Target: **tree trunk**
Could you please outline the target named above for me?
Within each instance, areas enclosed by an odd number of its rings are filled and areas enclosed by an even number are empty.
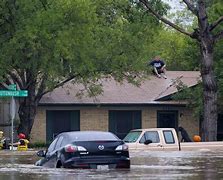
[[[35,116],[36,116],[36,112],[38,104],[38,103],[35,96],[35,86],[28,88],[28,97],[24,98],[24,101],[20,103],[20,106],[18,114],[19,114],[20,122],[18,129],[18,133],[24,133],[27,137],[29,140],[31,131],[33,125]]]
[[[202,131],[203,129],[202,136],[202,140],[205,141],[216,141],[217,139],[217,88],[217,84],[216,79],[214,74],[213,63],[213,41],[209,38],[203,39],[201,39],[200,46],[202,58],[201,63],[201,72],[203,87],[203,105],[204,109],[203,116],[204,118],[202,122]]]
[[[217,84],[214,72],[213,62],[214,48],[214,39],[212,34],[210,30],[210,26],[208,20],[208,16],[206,10],[206,5],[204,0],[199,0],[198,3],[198,17],[199,35],[198,40],[200,44],[201,56],[201,72],[203,87],[203,108],[204,106],[203,116],[204,118],[202,122],[203,135],[202,140],[205,141],[216,141],[217,139]]]
[[[24,133],[28,138],[29,139],[31,131],[34,121],[34,120],[36,113],[37,106],[32,102],[25,100],[20,106],[19,110],[19,114],[20,122],[18,129],[18,133]]]

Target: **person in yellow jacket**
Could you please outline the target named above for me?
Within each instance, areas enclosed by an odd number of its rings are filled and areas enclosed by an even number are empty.
[[[0,150],[3,149],[4,149],[5,140],[3,131],[0,131]]]
[[[18,136],[19,140],[19,141],[13,145],[17,145],[17,150],[20,151],[24,151],[28,150],[28,146],[29,142],[26,138],[25,134],[21,133],[20,132]]]

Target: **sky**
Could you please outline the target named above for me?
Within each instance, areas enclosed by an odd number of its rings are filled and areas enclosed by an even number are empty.
[[[181,4],[183,3],[179,3],[182,1],[178,0],[162,0],[165,2],[170,5],[172,9],[171,10],[172,12],[176,12],[176,11],[181,9],[185,6]]]
[[[164,2],[170,5],[171,7],[170,13],[168,14],[177,13],[175,12],[180,11],[184,9],[185,7],[186,9],[186,6],[183,2],[182,4],[182,0],[161,0]],[[191,25],[193,21],[193,16],[192,18],[188,16],[183,17],[185,18],[181,17],[181,18],[182,19],[178,19],[178,24],[179,22],[179,20],[180,20],[182,24],[187,25]],[[170,17],[171,16],[167,17],[174,21],[174,19],[175,21],[177,16],[174,16]]]

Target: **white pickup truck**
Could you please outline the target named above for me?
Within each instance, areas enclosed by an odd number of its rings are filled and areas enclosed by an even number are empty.
[[[174,151],[185,150],[189,151],[200,150],[223,150],[223,141],[207,142],[182,142],[180,143],[176,132],[174,128],[153,128],[149,129],[136,129],[129,132],[123,140],[129,147],[130,152],[135,150],[140,151],[146,151],[144,150],[153,151]]]

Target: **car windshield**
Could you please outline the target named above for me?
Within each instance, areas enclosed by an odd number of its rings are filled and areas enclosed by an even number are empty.
[[[136,142],[142,132],[143,131],[133,131],[129,132],[123,140],[124,142],[131,143]]]

